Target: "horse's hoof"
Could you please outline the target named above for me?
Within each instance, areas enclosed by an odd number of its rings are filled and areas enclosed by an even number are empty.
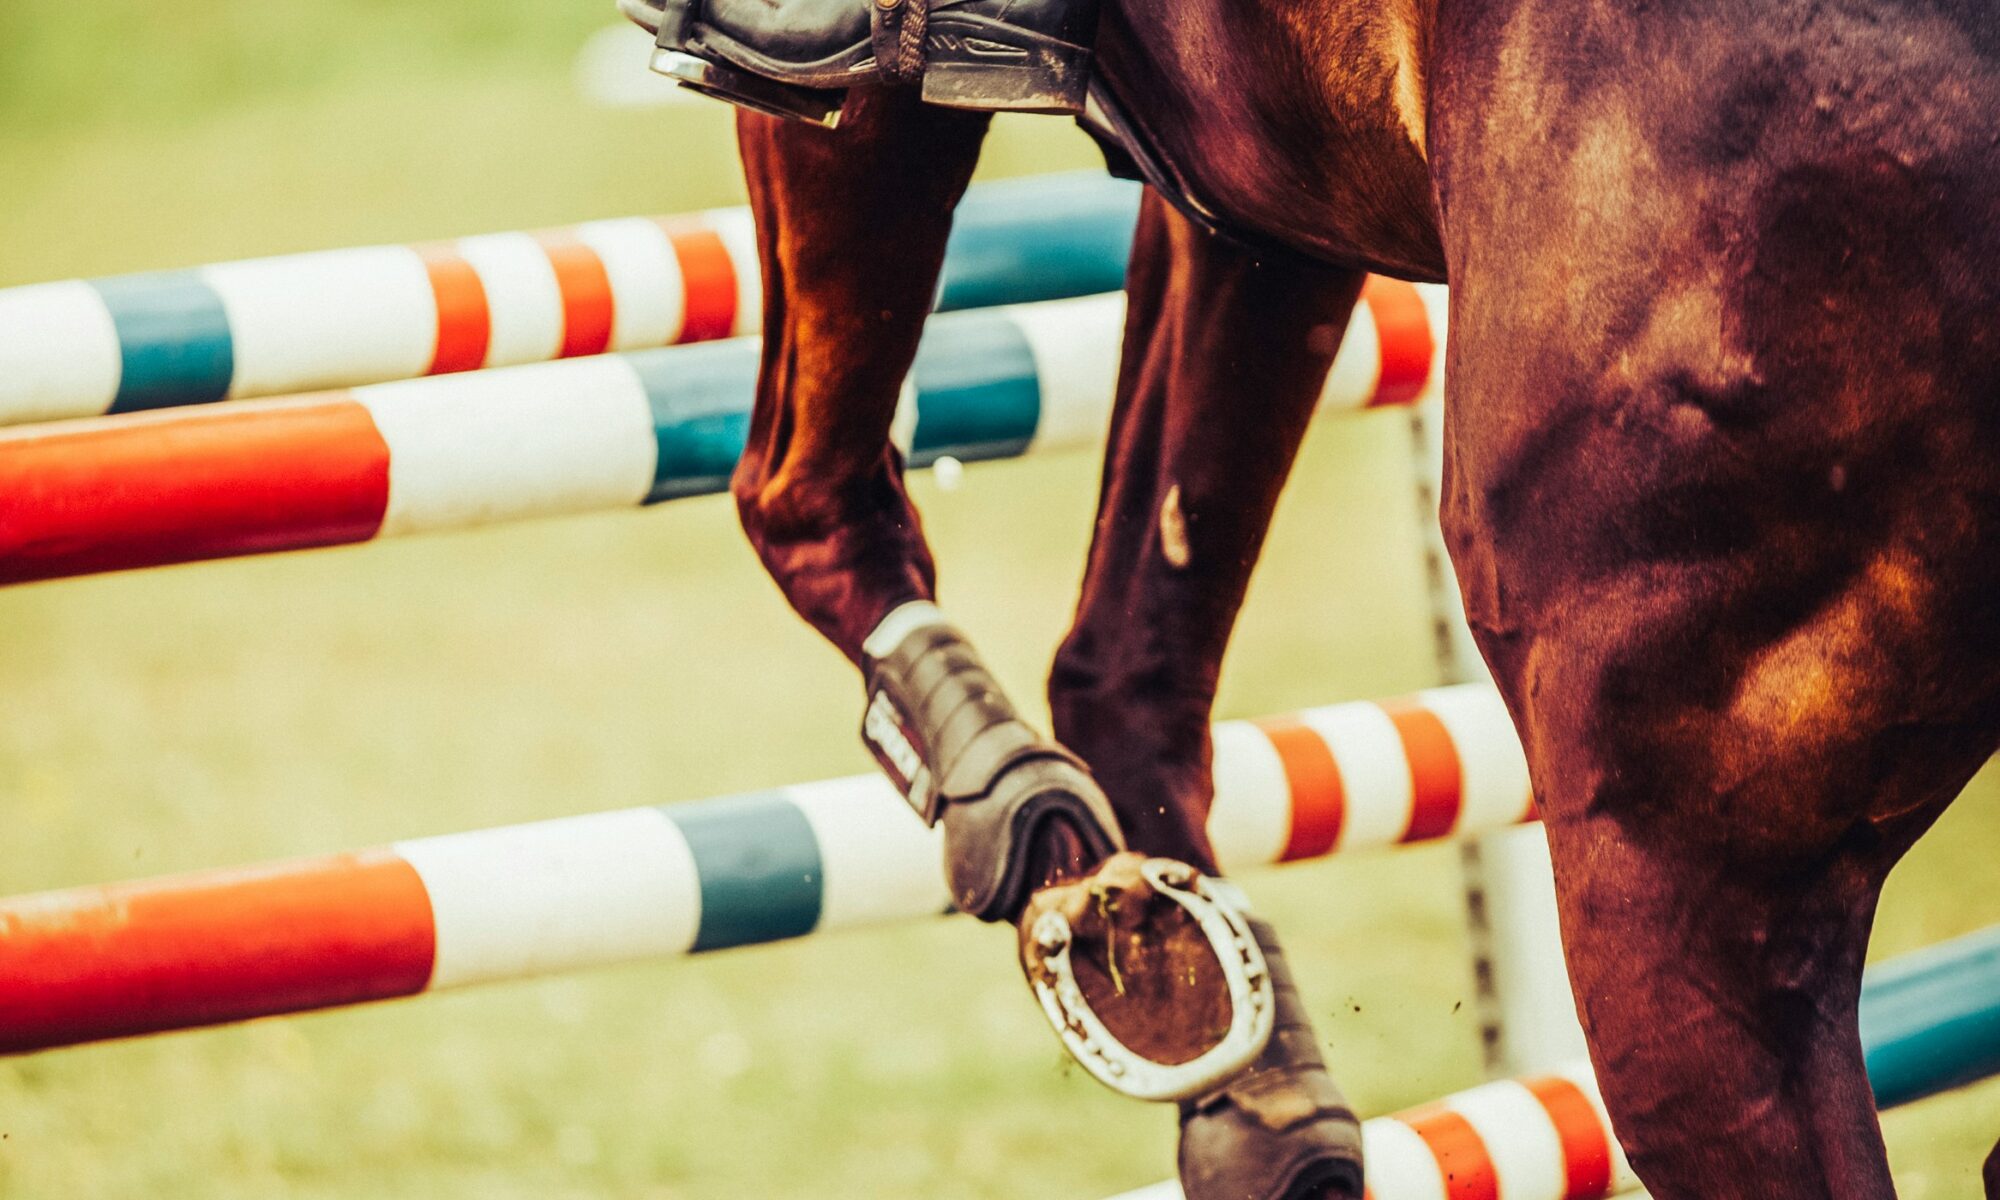
[[[1276,1008],[1276,1031],[1255,1065],[1210,1094],[1182,1105],[1178,1169],[1186,1200],[1360,1200],[1364,1193],[1360,1126],[1323,1063],[1304,1008],[1271,928],[1252,918],[1251,925],[1270,973]]]
[[[1035,895],[1019,920],[1021,962],[1032,988],[1066,1048],[1093,1076],[1120,1093],[1144,1100],[1180,1100],[1206,1094],[1247,1069],[1266,1048],[1274,1025],[1274,998],[1263,957],[1234,888],[1173,860],[1122,852],[1080,882],[1045,889]]]

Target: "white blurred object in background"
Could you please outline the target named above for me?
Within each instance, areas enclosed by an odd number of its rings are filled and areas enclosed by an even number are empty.
[[[728,107],[681,88],[672,81],[651,71],[649,65],[654,45],[652,35],[632,23],[621,20],[594,33],[578,51],[575,61],[576,87],[591,102],[608,107],[631,108],[708,104],[721,113]]]

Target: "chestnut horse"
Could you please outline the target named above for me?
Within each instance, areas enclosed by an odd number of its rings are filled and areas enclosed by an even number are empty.
[[[1475,634],[1522,735],[1554,856],[1570,973],[1606,1102],[1636,1170],[1661,1200],[1877,1198],[1894,1194],[1855,1024],[1864,947],[1884,876],[2000,744],[2000,170],[2000,11],[1986,0],[1691,0],[1670,4],[1543,0],[1110,0],[1100,42],[1101,84],[1146,123],[1201,199],[1251,239],[1212,237],[1148,191],[1133,251],[1127,329],[1096,530],[1080,604],[1049,681],[1056,736],[1094,769],[1133,847],[1214,870],[1203,828],[1210,793],[1207,723],[1220,660],[1267,523],[1366,269],[1451,284],[1444,526]],[[765,264],[767,343],[753,431],[734,489],[751,542],[800,613],[858,663],[867,634],[899,604],[933,595],[934,570],[888,433],[985,119],[921,106],[905,92],[856,91],[837,133],[745,115],[739,129]]]

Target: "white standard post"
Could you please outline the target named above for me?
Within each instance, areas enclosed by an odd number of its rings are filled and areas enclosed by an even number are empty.
[[[1464,841],[1461,848],[1475,980],[1487,1069],[1494,1077],[1546,1071],[1584,1057],[1585,1046],[1562,956],[1551,864],[1544,831],[1537,823]],[[1490,681],[1464,619],[1461,597],[1446,552],[1438,520],[1442,456],[1442,399],[1436,386],[1411,409],[1412,443],[1421,545],[1426,557],[1441,683]]]

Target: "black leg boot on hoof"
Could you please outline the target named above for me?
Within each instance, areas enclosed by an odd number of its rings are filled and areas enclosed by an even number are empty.
[[[1100,0],[617,0],[622,13],[656,34],[653,69],[705,94],[773,115],[836,125],[845,89],[857,84],[881,82],[919,86],[925,102],[979,110],[1081,114],[1086,101]]]
[[[881,766],[928,825],[944,824],[948,881],[956,908],[989,922],[1014,921],[1043,880],[1034,876],[1035,848],[1060,824],[1082,859],[1073,866],[1079,875],[1124,847],[1118,825],[1106,797],[1079,759],[1023,722],[964,636],[927,601],[901,605],[882,622],[863,645],[868,696],[862,734]]]
[[[1251,1067],[1210,1094],[1182,1104],[1179,1173],[1186,1200],[1360,1200],[1364,1193],[1360,1126],[1325,1065],[1300,996],[1270,925],[1251,917],[1250,923],[1270,974],[1276,1008],[1275,1029],[1264,1052]]]
[[[1082,761],[1023,722],[966,640],[929,602],[911,602],[891,612],[863,644],[863,666],[869,693],[862,734],[883,768],[926,822],[944,826],[946,872],[956,906],[984,920],[1015,922],[1025,974],[1054,1030],[1078,1062],[1109,1087],[1135,1098],[1163,1101],[1202,1095],[1253,1063],[1271,1038],[1274,1005],[1263,959],[1234,888],[1175,860],[1117,853],[1124,847],[1109,803]]]

